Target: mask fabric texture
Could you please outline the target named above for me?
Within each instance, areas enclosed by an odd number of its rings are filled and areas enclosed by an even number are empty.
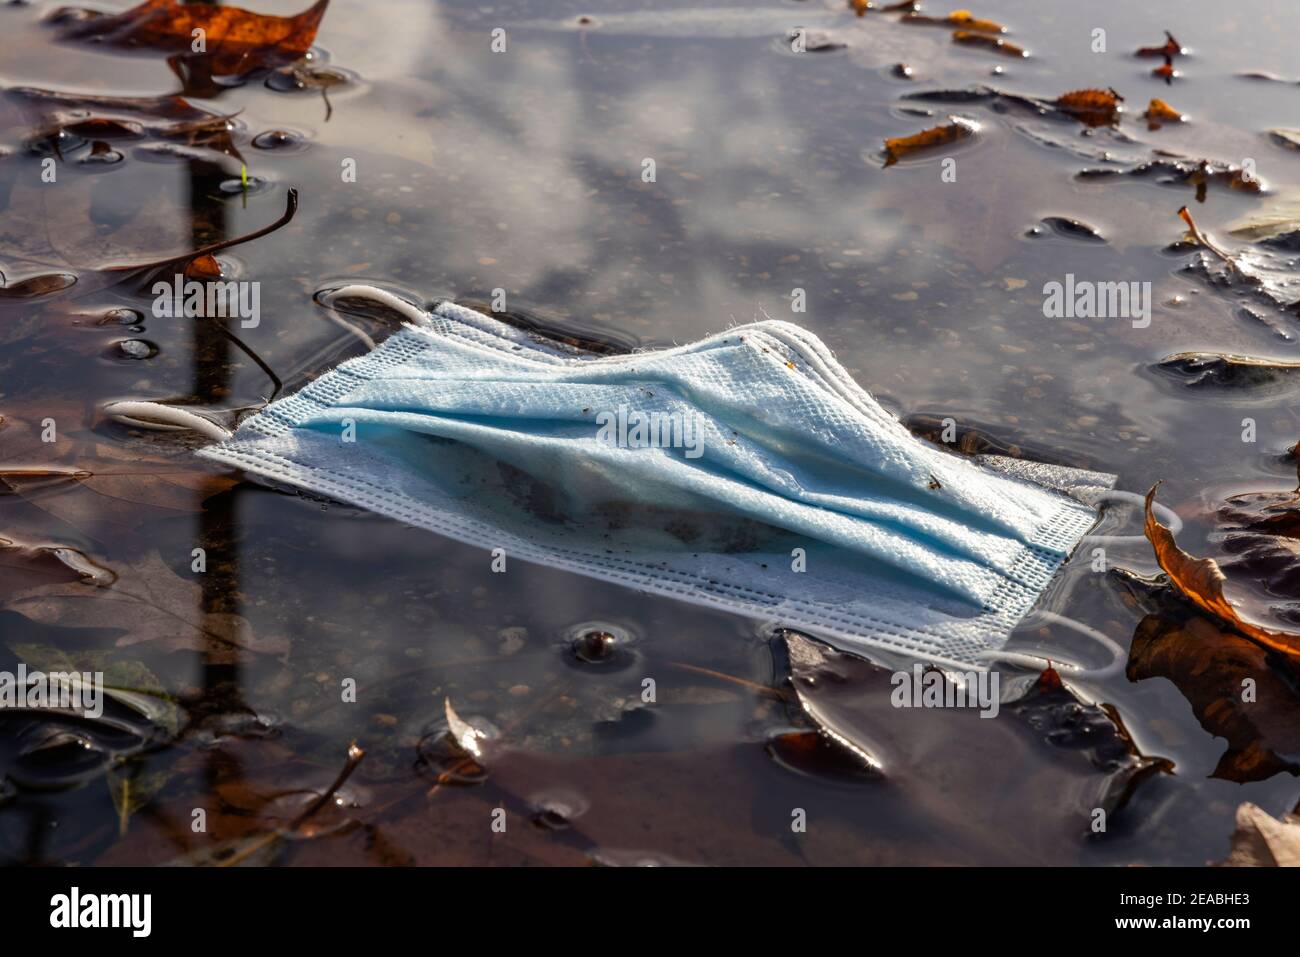
[[[817,337],[793,324],[772,320],[741,326],[682,347],[595,359],[450,302],[394,333],[371,354],[347,362],[244,422],[232,438],[199,453],[269,480],[356,505],[506,555],[812,632],[851,650],[877,646],[932,661],[980,667],[981,654],[1000,649],[1097,516],[1082,490],[1110,488],[1114,476],[1049,467],[1011,472],[979,464],[917,439],[855,383]]]

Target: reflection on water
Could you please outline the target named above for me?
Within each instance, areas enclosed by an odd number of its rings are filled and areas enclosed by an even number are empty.
[[[1222,856],[1239,799],[1277,810],[1295,801],[1290,774],[1255,775],[1247,786],[1208,776],[1223,765],[1224,741],[1199,723],[1206,705],[1162,653],[1194,626],[1081,560],[1054,585],[1051,607],[1145,651],[1137,672],[1094,690],[1118,712],[1139,753],[1171,759],[1175,770],[1138,785],[1107,837],[1008,816],[959,769],[990,743],[982,723],[898,740],[898,788],[797,771],[767,743],[791,731],[779,649],[748,622],[522,563],[494,576],[483,553],[340,505],[295,497],[204,471],[175,434],[131,431],[98,413],[113,398],[181,399],[219,410],[257,406],[276,388],[254,356],[291,388],[387,334],[387,319],[330,312],[312,299],[320,290],[365,278],[425,299],[489,300],[502,288],[511,310],[619,344],[682,342],[763,315],[794,318],[823,337],[866,388],[919,429],[951,417],[996,445],[1119,474],[1121,487],[1141,491],[1164,478],[1161,499],[1184,518],[1183,546],[1204,555],[1217,508],[1232,492],[1294,487],[1294,468],[1282,454],[1300,435],[1286,388],[1188,389],[1162,360],[1188,351],[1295,359],[1295,320],[1189,274],[1180,205],[1217,238],[1240,217],[1272,209],[1300,185],[1300,155],[1266,131],[1294,124],[1294,13],[1283,0],[1242,9],[1204,0],[1163,9],[1125,3],[1049,4],[989,0],[975,12],[1009,25],[1024,61],[951,43],[946,31],[857,16],[832,1],[637,8],[632,1],[364,4],[333,0],[316,40],[318,68],[338,71],[327,90],[302,82],[191,85],[193,106],[233,122],[179,139],[146,110],[120,114],[144,130],[84,128],[45,184],[40,160],[56,154],[17,86],[81,96],[154,97],[182,89],[163,57],[56,41],[40,5],[3,7],[0,49],[0,265],[10,283],[53,273],[78,279],[69,292],[0,301],[0,454],[5,468],[91,470],[97,477],[0,494],[0,536],[78,549],[117,572],[138,598],[86,615],[61,593],[2,620],[7,657],[38,646],[101,665],[141,669],[186,711],[184,731],[77,790],[0,789],[0,857],[7,861],[163,862],[278,827],[333,781],[354,738],[367,749],[345,794],[356,828],[322,816],[319,839],[282,842],[272,858],[297,863],[615,862],[760,863],[1098,862],[1195,863]],[[112,264],[155,260],[260,229],[280,217],[291,185],[302,203],[288,227],[217,254],[223,276],[261,282],[261,322],[254,328],[195,321],[153,317],[150,292],[98,271]],[[1076,278],[1152,283],[1152,323],[1044,317],[1042,287]],[[448,699],[501,732],[501,751],[477,787],[444,787],[429,766]],[[981,87],[1050,100],[1072,89],[1113,87],[1126,97],[1122,135],[1052,119],[989,97],[912,97]],[[1127,168],[1159,149],[1258,169],[1268,193],[1165,181],[1159,176],[1077,177],[1087,167]],[[951,113],[980,122],[980,135],[954,146],[956,182],[941,181],[941,154],[883,166],[881,142],[945,122]],[[998,730],[1017,746],[1004,783],[1051,781],[1063,758],[1027,714],[1004,714]],[[1170,29],[1192,52],[1168,86],[1130,53]],[[1166,99],[1191,121],[1150,131],[1136,119],[1152,96]],[[1108,566],[1153,572],[1150,549],[1132,542],[1111,547]],[[478,829],[496,806],[533,823],[490,843]],[[636,667],[600,665],[592,631],[636,639],[615,649]],[[786,31],[803,25],[842,51],[792,54]],[[1070,632],[1025,627],[1027,644],[1070,644]],[[1141,515],[1121,505],[1110,519],[1117,534],[1137,533]],[[795,841],[788,822],[797,806],[818,823]],[[112,352],[122,339],[151,343],[157,354]],[[295,3],[267,1],[258,10],[296,14]],[[1243,444],[1243,416],[1255,420],[1256,442]],[[506,52],[490,49],[495,27],[506,29]],[[55,443],[40,441],[45,418],[58,424]],[[795,288],[805,291],[807,312],[791,313]]]

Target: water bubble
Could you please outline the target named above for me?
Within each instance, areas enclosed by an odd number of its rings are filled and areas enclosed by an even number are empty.
[[[125,339],[117,342],[117,357],[134,360],[142,360],[151,358],[159,353],[159,349],[155,344],[143,339]]]
[[[590,802],[580,794],[565,790],[552,790],[535,795],[529,801],[532,822],[538,827],[547,830],[564,830],[571,826],[572,821],[584,814],[590,808]]]
[[[591,630],[574,639],[572,646],[575,654],[579,659],[591,663],[607,660],[614,652],[615,637],[606,631]]]
[[[53,133],[30,142],[29,147],[32,152],[42,156],[66,156],[85,145],[87,141],[84,137],[77,136],[61,129]]]
[[[296,131],[281,129],[273,129],[262,133],[253,138],[252,145],[256,148],[269,151],[296,152],[306,149],[309,144],[306,136]]]
[[[144,320],[143,314],[135,309],[124,307],[114,307],[105,311],[96,322],[100,325],[119,325],[140,327]]]
[[[91,152],[80,159],[79,163],[89,165],[113,165],[121,162],[124,158],[123,154],[102,140],[97,140],[92,145]]]
[[[565,644],[567,660],[580,666],[598,666],[604,668],[623,668],[636,659],[628,646],[634,643],[635,639],[627,630],[605,622],[586,622],[574,626],[567,631]]]
[[[271,184],[263,177],[248,175],[246,184],[242,178],[233,178],[225,180],[220,183],[219,188],[222,192],[231,195],[238,195],[244,193],[253,193],[263,191]]]
[[[427,734],[417,744],[417,771],[444,784],[468,786],[482,784],[488,776],[488,770],[453,738],[448,722],[444,719],[434,723]],[[491,742],[500,740],[500,730],[488,720],[479,716],[470,716],[465,722],[483,734],[484,749],[491,747]]]

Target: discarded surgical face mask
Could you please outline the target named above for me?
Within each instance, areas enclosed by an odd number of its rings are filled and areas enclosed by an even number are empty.
[[[855,383],[818,338],[795,325],[775,320],[740,326],[683,347],[595,359],[450,302],[427,313],[381,290],[353,285],[334,294],[385,301],[412,320],[369,355],[347,362],[243,423],[233,437],[199,453],[270,480],[354,504],[489,550],[825,636],[850,649],[875,646],[942,663],[980,666],[1025,615],[1097,516],[1087,494],[1111,487],[1113,476],[1043,466],[1001,471],[918,440]]]

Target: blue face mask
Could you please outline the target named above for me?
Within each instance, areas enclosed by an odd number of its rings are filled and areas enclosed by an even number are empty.
[[[355,504],[485,549],[819,634],[849,646],[875,646],[942,663],[976,665],[1001,646],[1097,517],[1088,497],[1110,487],[1114,476],[1038,467],[1018,472],[994,458],[977,463],[917,439],[854,382],[815,335],[786,322],[768,321],[737,327],[688,346],[595,359],[448,302],[428,314],[381,290],[356,286],[337,290],[336,297],[370,297],[401,311],[410,322],[366,357],[350,361],[244,422],[234,436],[199,453],[264,478]]]

